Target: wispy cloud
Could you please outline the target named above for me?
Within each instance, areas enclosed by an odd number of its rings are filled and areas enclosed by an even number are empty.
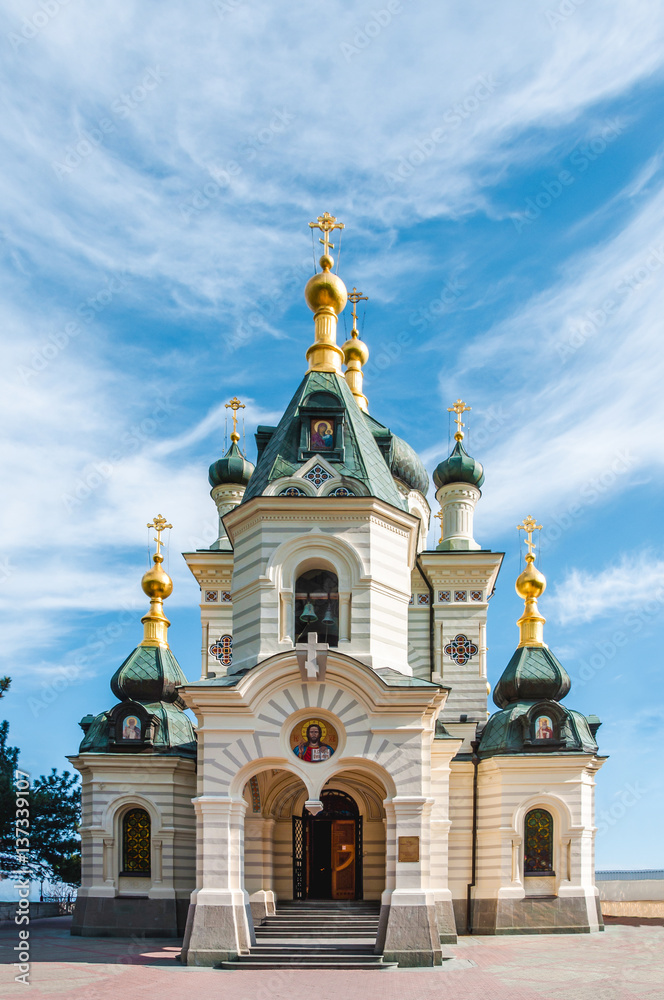
[[[597,572],[573,568],[566,577],[555,585],[554,595],[548,597],[547,604],[562,625],[571,625],[585,623],[617,613],[623,615],[633,609],[639,610],[652,604],[664,611],[664,559],[644,549],[633,556],[623,557],[620,561]]]

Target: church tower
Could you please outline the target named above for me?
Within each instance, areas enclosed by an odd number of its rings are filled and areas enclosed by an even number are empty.
[[[81,720],[84,735],[78,754],[69,758],[82,777],[82,878],[73,919],[72,934],[88,936],[130,936],[134,934],[173,937],[182,935],[195,868],[195,819],[192,801],[196,788],[196,736],[178,689],[187,681],[168,643],[169,621],[164,614],[163,601],[171,595],[173,583],[163,568],[161,533],[172,526],[159,515],[147,526],[155,528],[157,545],[152,568],[143,575],[142,588],[150,600],[150,609],[142,619],[144,639],[117,669],[111,680],[111,689],[118,702],[109,710]]]

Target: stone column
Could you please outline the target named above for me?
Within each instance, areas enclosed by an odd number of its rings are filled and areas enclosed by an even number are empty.
[[[249,900],[254,926],[263,923],[267,917],[276,913],[276,899],[273,887],[273,838],[275,821],[272,817],[252,816],[245,820],[245,841],[248,846],[251,839],[251,847],[247,846],[247,851],[251,850],[252,854],[253,886],[248,886],[251,890]]]
[[[192,895],[181,961],[189,965],[211,966],[245,953],[255,940],[248,896],[244,888],[244,818],[247,804],[243,798],[233,799],[221,796],[202,796],[194,800],[200,832],[199,849],[201,853],[197,888]]]
[[[430,868],[431,810],[434,800],[430,798],[397,796],[385,805],[388,822],[388,839],[387,844],[388,866],[394,865],[394,888],[385,892],[383,898],[383,912],[388,905],[390,911],[382,914],[380,939],[385,960],[398,962],[402,967],[429,967],[443,964],[439,937],[434,894],[430,887]]]

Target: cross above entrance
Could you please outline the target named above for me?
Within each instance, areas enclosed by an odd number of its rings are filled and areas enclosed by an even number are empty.
[[[329,643],[319,643],[317,633],[309,632],[306,643],[297,643],[295,647],[303,680],[323,680],[326,666],[327,654]]]

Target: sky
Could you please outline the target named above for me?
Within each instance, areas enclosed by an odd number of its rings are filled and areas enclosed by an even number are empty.
[[[305,371],[314,326],[302,294],[313,267],[310,221],[327,210],[344,222],[338,274],[369,297],[359,315],[370,356],[364,384],[372,415],[414,445],[430,471],[449,452],[449,406],[460,396],[469,404],[466,445],[487,472],[474,527],[482,546],[507,553],[489,611],[489,679],[494,686],[518,641],[519,600],[513,589],[525,549],[515,526],[530,513],[542,524],[538,564],[547,576],[545,638],[573,678],[566,705],[600,716],[599,744],[608,759],[597,777],[597,868],[664,868],[661,758],[664,541],[660,512],[664,456],[664,225],[664,7],[644,0],[526,0],[375,3],[225,0],[203,3],[4,0],[0,7],[1,138],[0,327],[3,342],[0,513],[0,600],[3,664],[13,683],[1,706],[24,767],[34,775],[65,766],[81,740],[80,717],[112,707],[109,678],[141,638],[149,519],[161,512],[173,525],[169,540],[171,646],[190,680],[201,669],[198,589],[179,553],[211,544],[217,532],[206,469],[225,451],[227,400],[243,399],[247,457],[255,458],[255,425],[276,423]]]

